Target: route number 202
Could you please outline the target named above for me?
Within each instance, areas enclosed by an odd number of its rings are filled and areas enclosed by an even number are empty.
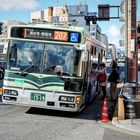
[[[68,39],[68,32],[56,31],[54,33],[54,40],[56,40],[67,41]]]

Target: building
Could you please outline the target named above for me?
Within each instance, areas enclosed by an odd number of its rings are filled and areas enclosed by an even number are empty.
[[[3,27],[3,23],[1,21],[0,23],[0,36],[2,33]]]
[[[112,59],[116,59],[116,46],[113,44],[108,44],[107,55],[110,55]]]
[[[44,11],[42,10],[40,11],[38,11],[32,12],[31,17],[31,21],[40,20],[40,21],[44,20]]]
[[[106,34],[101,34],[101,42],[104,44],[106,44],[104,45],[108,47],[108,38]],[[108,48],[107,47],[107,49],[108,49]]]
[[[84,17],[88,12],[88,5],[84,4],[79,4],[81,5],[72,5],[68,6],[68,21],[70,22],[74,21],[75,22],[77,26],[86,27],[86,23]]]

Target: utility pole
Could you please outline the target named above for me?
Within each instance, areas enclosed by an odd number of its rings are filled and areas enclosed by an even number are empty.
[[[137,37],[136,36],[137,27],[136,24],[137,20],[136,19],[136,0],[125,0],[125,43],[126,51],[125,49],[126,53],[126,82],[137,82],[138,80],[137,76],[138,74],[137,72],[138,58],[137,59],[138,52],[136,40]]]
[[[125,4],[124,2],[125,6],[125,42],[124,40],[125,48],[125,82],[129,81],[128,80],[128,0],[125,0]]]

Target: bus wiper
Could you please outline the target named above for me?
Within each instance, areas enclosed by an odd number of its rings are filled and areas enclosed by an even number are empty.
[[[23,71],[21,71],[20,75],[25,76],[28,75],[28,73],[30,73],[33,72],[35,69],[40,69],[36,65],[32,65],[24,69]],[[27,72],[29,72],[27,73]]]
[[[48,72],[54,73],[55,66],[50,66],[46,67],[43,71],[43,72],[50,73]]]

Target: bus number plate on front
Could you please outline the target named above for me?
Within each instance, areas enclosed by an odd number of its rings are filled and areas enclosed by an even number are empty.
[[[35,93],[31,93],[31,100],[38,101],[46,102],[45,101],[45,94]]]

